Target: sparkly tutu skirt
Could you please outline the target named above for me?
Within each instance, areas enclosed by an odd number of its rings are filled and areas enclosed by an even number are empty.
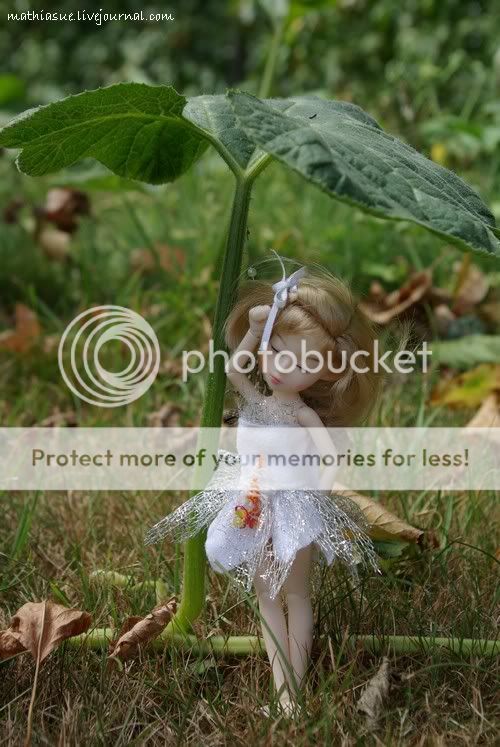
[[[192,497],[150,529],[145,538],[146,544],[153,544],[167,537],[181,543],[207,528],[205,548],[210,565],[217,572],[228,573],[245,591],[250,591],[256,573],[267,582],[271,598],[277,597],[288,575],[298,551],[312,544],[318,551],[316,557],[322,557],[329,566],[334,560],[340,560],[355,574],[360,563],[368,564],[378,571],[375,549],[367,533],[368,526],[361,511],[348,499],[317,490],[293,489],[262,491],[251,485],[246,490],[234,489],[238,484],[237,457],[229,452],[218,452],[226,457],[229,453],[233,460],[221,459],[216,472],[205,489]]]

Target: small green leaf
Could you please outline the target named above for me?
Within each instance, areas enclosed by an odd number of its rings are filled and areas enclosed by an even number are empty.
[[[500,336],[488,335],[469,335],[456,340],[441,340],[432,342],[430,348],[432,351],[432,361],[440,364],[459,369],[467,369],[481,363],[498,363],[500,360]]]
[[[332,196],[385,219],[412,221],[460,246],[500,256],[500,243],[497,238],[494,217],[476,192],[452,172],[431,161],[400,140],[384,132],[375,121],[358,107],[345,102],[323,100],[316,97],[303,97],[265,102],[245,93],[230,92],[228,96],[243,130],[254,144],[294,170]]]
[[[85,92],[24,113],[0,131],[0,146],[23,149],[17,160],[20,170],[35,177],[57,171],[85,158],[91,157],[99,161],[120,176],[156,184],[174,180],[190,168],[208,146],[207,140],[181,115],[187,100],[169,86],[151,86],[135,83],[127,83]]]
[[[374,540],[373,542],[375,550],[380,557],[386,559],[390,559],[400,557],[409,546],[409,542],[393,541],[386,541]]]

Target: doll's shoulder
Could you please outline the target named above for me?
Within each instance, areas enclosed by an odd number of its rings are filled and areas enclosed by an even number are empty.
[[[304,403],[298,407],[297,412],[297,420],[300,425],[306,427],[321,427],[324,425],[321,419],[314,409],[307,405]]]

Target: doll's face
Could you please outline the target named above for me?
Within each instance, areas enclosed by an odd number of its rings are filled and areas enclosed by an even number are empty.
[[[306,390],[319,380],[324,377],[324,367],[319,365],[321,361],[317,353],[324,356],[314,335],[306,337],[292,334],[279,334],[275,331],[270,340],[268,351],[261,356],[260,365],[263,377],[271,390],[289,393],[298,393]]]

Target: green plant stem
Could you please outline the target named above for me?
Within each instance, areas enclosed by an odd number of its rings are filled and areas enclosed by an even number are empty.
[[[500,655],[500,640],[405,636],[393,636],[381,637],[369,635],[351,635],[348,640],[352,646],[359,646],[375,654],[387,651],[402,655],[415,654],[429,652],[448,651],[466,656],[470,655],[493,656]],[[253,635],[237,636],[213,636],[207,639],[199,639],[194,635],[173,633],[168,628],[150,644],[156,650],[163,650],[170,644],[196,652],[205,654],[212,653],[221,655],[240,656],[265,653],[265,646],[262,638]],[[116,631],[110,628],[101,628],[67,640],[67,644],[75,648],[84,647],[96,650],[106,649],[111,641],[116,637]]]
[[[362,643],[363,647],[374,653],[389,650],[397,654],[410,654],[439,649],[446,650],[465,655],[475,655],[494,656],[500,654],[500,640],[433,637],[403,636],[396,636],[378,637],[370,635],[352,636],[358,643]]]
[[[245,245],[250,197],[253,179],[236,176],[236,184],[222,268],[220,285],[213,326],[214,351],[225,349],[224,332],[224,324],[233,304],[234,296],[241,268],[243,251]],[[206,561],[204,547],[205,531],[185,542],[183,590],[178,610],[168,627],[168,632],[179,631],[188,632],[193,622],[200,614],[203,608],[205,597],[205,577]],[[213,370],[208,376],[200,426],[204,428],[219,427],[222,419],[226,377],[223,357],[215,356]],[[203,431],[198,442],[198,449],[203,448]]]
[[[274,26],[273,34],[270,45],[263,74],[258,93],[259,98],[266,98],[270,96],[275,75],[277,59],[285,24],[284,19],[276,22]]]

